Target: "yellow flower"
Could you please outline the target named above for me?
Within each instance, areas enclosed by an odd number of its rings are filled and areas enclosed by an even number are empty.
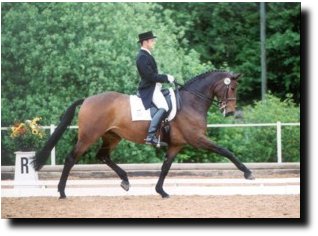
[[[41,138],[44,136],[44,131],[40,125],[37,122],[41,120],[43,118],[39,117],[36,117],[32,120],[26,120],[25,123],[18,123],[11,127],[12,134],[11,132],[11,138],[13,138],[24,135],[25,134],[28,132],[31,132],[32,134]]]
[[[33,135],[39,136],[41,138],[43,137],[43,133],[41,127],[36,123],[41,120],[41,117],[35,117],[32,121],[28,120],[26,120],[26,122],[31,129]]]
[[[11,136],[12,138],[22,135],[26,132],[26,128],[24,123],[18,123],[11,127],[11,132],[12,130]]]
[[[32,125],[38,126],[37,122],[41,120],[43,118],[39,117],[36,117],[31,121]]]

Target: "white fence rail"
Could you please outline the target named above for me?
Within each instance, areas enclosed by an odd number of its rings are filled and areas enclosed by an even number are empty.
[[[275,122],[277,123],[269,123],[249,124],[208,124],[207,127],[210,128],[221,128],[242,127],[275,127],[276,125],[276,132],[277,152],[277,163],[281,163],[283,162],[282,157],[282,138],[281,133],[282,126],[300,126],[300,123],[283,123],[279,121]],[[55,166],[56,164],[56,156],[55,149],[54,147],[51,153],[51,165]],[[56,126],[52,124],[49,126],[43,126],[44,129],[49,129],[51,134],[53,133],[56,127]],[[74,129],[78,129],[78,126],[70,126],[67,128]],[[8,127],[1,127],[1,130],[7,130],[10,128]]]
[[[275,122],[277,123],[269,123],[251,124],[209,124],[207,125],[208,129],[210,127],[272,127],[276,126],[276,133],[277,151],[277,161],[278,163],[282,163],[282,146],[281,127],[284,126],[300,126],[300,123],[282,123],[279,121]]]

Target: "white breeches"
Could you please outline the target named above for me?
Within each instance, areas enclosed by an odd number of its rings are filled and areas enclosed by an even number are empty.
[[[159,109],[163,109],[167,112],[169,110],[168,105],[161,91],[162,85],[161,83],[156,83],[156,86],[153,94],[152,101],[156,106]]]

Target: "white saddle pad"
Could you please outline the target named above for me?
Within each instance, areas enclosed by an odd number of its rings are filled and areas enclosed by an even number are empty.
[[[151,116],[150,109],[145,110],[141,98],[140,98],[136,95],[130,95],[130,101],[131,113],[132,121],[151,120]],[[170,96],[171,96],[172,108],[170,113],[167,119],[170,121],[175,117],[177,111],[176,104],[176,97],[173,89],[171,88],[169,88]]]

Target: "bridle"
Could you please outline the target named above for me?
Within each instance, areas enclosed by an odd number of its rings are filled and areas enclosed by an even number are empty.
[[[207,96],[194,88],[185,88],[183,89],[200,98],[202,98],[201,99],[213,104],[214,105],[218,106],[219,110],[223,110],[223,114],[225,117],[226,113],[226,109],[229,101],[233,101],[237,100],[236,97],[229,97],[229,93],[230,87],[231,82],[232,82],[230,78],[225,78],[224,81],[226,88],[224,91],[223,98],[220,100],[215,100]],[[176,82],[175,83],[176,85],[181,86],[183,86],[182,85]],[[219,103],[218,104],[218,105],[214,103],[213,102]]]
[[[223,98],[221,101],[218,101],[219,105],[219,109],[222,111],[223,109],[223,114],[225,117],[226,113],[226,109],[229,101],[236,101],[236,97],[229,97],[228,95],[230,88],[230,84],[228,84],[227,86],[226,84],[226,89],[224,93]]]

